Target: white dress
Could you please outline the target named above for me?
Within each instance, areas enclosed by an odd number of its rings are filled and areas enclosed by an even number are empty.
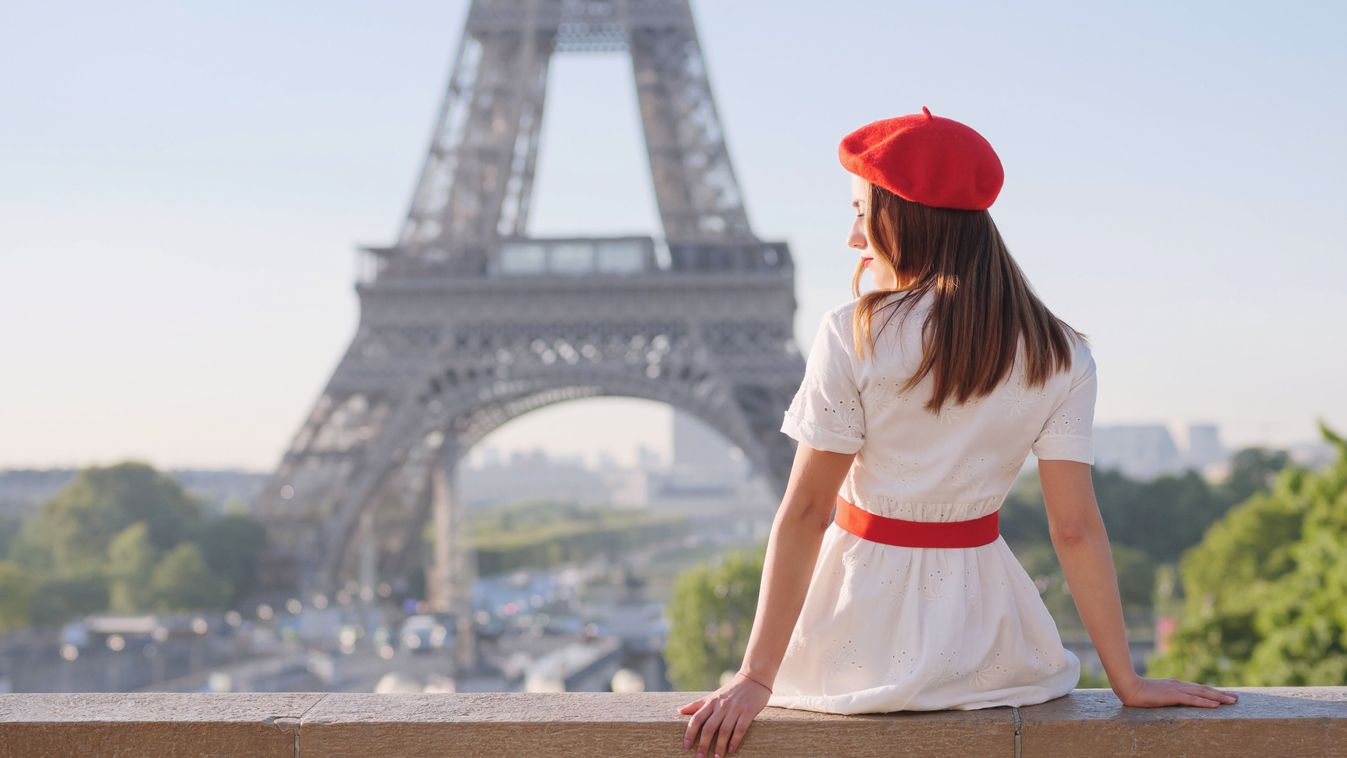
[[[973,548],[918,548],[888,545],[857,537],[832,522],[825,531],[807,595],[773,685],[768,705],[841,714],[911,710],[970,709],[1037,704],[1069,693],[1079,683],[1080,659],[1065,647],[1034,583],[1002,538]],[[857,455],[839,494],[857,507],[883,516],[921,521],[969,520],[998,510],[1030,451],[1039,459],[1067,459],[1093,464],[1092,424],[1096,392],[1095,365],[1089,346],[1069,332],[1074,348],[1072,371],[1057,372],[1043,387],[1026,387],[1019,358],[1011,374],[992,394],[961,405],[947,404],[940,419],[920,407],[930,396],[932,375],[901,396],[897,388],[914,373],[921,355],[920,327],[934,296],[927,292],[903,324],[901,312],[885,326],[890,310],[878,311],[871,329],[879,336],[875,352],[860,360],[852,344],[852,315],[858,299],[827,312],[807,356],[805,376],[784,417],[780,431],[813,448]]]

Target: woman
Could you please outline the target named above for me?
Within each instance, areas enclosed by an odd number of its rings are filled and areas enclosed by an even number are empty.
[[[843,714],[1031,705],[1068,694],[1079,681],[1080,661],[1063,643],[1035,586],[998,532],[997,511],[1030,451],[1036,455],[1053,544],[1074,599],[1114,691],[1125,706],[1232,704],[1235,695],[1190,681],[1140,678],[1131,665],[1109,544],[1092,488],[1095,363],[1085,336],[1056,318],[1035,295],[986,212],[1002,188],[1002,165],[989,143],[975,130],[923,108],[921,113],[872,122],[843,138],[838,157],[852,176],[853,223],[847,244],[861,253],[852,281],[853,300],[827,312],[810,349],[803,380],[783,418],[781,430],[799,442],[786,492],[770,533],[757,613],[738,675],[716,691],[678,708],[689,719],[683,746],[720,757],[737,749],[751,721],[767,705]],[[858,283],[868,269],[878,288],[861,296]]]

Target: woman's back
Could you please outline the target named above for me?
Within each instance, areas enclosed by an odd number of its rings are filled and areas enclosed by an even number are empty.
[[[825,530],[804,603],[778,671],[770,705],[838,713],[979,708],[1040,703],[1069,692],[1079,681],[1080,661],[1063,643],[1036,587],[1001,536],[972,547],[915,547],[863,539],[834,520]],[[921,361],[921,328],[934,295],[926,293],[908,314],[874,320],[875,350],[864,360],[857,357],[852,338],[852,315],[860,299],[829,310],[820,325],[806,363],[806,374],[783,419],[781,430],[811,448],[857,454],[838,494],[855,507],[887,518],[933,522],[970,521],[997,511],[1028,454],[1093,463],[1090,432],[1095,394],[1094,364],[1087,345],[1072,333],[1072,370],[1056,372],[1043,387],[1028,387],[1018,354],[1012,372],[989,395],[961,404],[948,403],[939,417],[925,410],[933,379],[930,375],[904,393],[899,391]]]
[[[921,329],[935,294],[931,290],[914,302],[911,313],[873,319],[874,352],[861,359],[854,349],[852,315],[860,299],[832,308],[823,319],[810,350],[804,379],[783,418],[782,431],[816,449],[859,454],[839,494],[859,507],[884,516],[921,521],[967,520],[997,510],[1031,450],[1040,459],[1065,459],[1093,463],[1092,424],[1096,390],[1095,364],[1088,344],[1070,332],[1074,353],[1071,370],[1054,373],[1043,386],[1033,387],[1026,381],[1023,355],[1017,355],[1013,368],[992,393],[960,404],[948,400],[938,417],[923,407],[931,395],[933,372],[907,391],[899,391],[921,364]]]

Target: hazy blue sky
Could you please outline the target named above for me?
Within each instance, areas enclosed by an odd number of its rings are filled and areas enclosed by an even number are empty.
[[[823,310],[850,299],[849,178],[836,161],[840,136],[867,121],[929,109],[979,129],[1000,152],[1007,182],[991,213],[1038,292],[1059,315],[1091,337],[1100,374],[1097,423],[1217,421],[1230,444],[1314,440],[1317,415],[1347,431],[1345,195],[1344,5],[1340,3],[955,3],[694,1],[694,11],[735,167],[758,235],[791,242],[798,264],[797,334],[805,351]],[[459,37],[467,2],[10,2],[0,16],[0,466],[80,465],[136,456],[160,465],[272,467],[331,373],[356,328],[354,245],[391,242],[402,220]],[[531,233],[659,232],[627,58],[609,54],[559,57],[552,66]],[[666,446],[668,410],[645,401],[591,400],[543,411],[500,430],[488,443],[629,454],[635,442]]]

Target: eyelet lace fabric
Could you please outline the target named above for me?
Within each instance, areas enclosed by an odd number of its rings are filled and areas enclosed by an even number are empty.
[[[825,531],[806,597],[775,679],[769,705],[833,713],[850,713],[979,708],[1040,703],[1070,692],[1079,681],[1080,660],[1065,647],[1035,584],[1002,538],[974,548],[913,548],[863,540],[832,523]],[[860,508],[891,518],[943,522],[969,520],[998,510],[1028,456],[1093,463],[1092,430],[1096,385],[1095,359],[1084,341],[1074,341],[1071,370],[1057,373],[1041,386],[1029,386],[1019,360],[1004,382],[990,394],[962,403],[946,403],[939,416],[924,409],[932,384],[929,376],[905,392],[898,392],[919,363],[921,317],[914,312],[903,331],[877,338],[878,349],[870,361],[858,360],[851,345],[853,301],[826,313],[807,358],[805,376],[782,420],[782,431],[803,445],[856,455],[840,492]]]
[[[1069,693],[1079,681],[1080,661],[1064,644],[1035,586],[1002,539],[976,548],[941,549],[892,546],[863,540],[831,524],[825,534],[810,587],[774,683],[769,705],[832,713],[868,713],[907,710],[965,709],[1039,703]]]
[[[842,437],[859,438],[864,436],[864,416],[860,399],[856,397],[832,395],[822,384],[825,378],[821,372],[807,374],[796,397],[797,402],[791,405],[791,412],[804,422],[826,430]]]

